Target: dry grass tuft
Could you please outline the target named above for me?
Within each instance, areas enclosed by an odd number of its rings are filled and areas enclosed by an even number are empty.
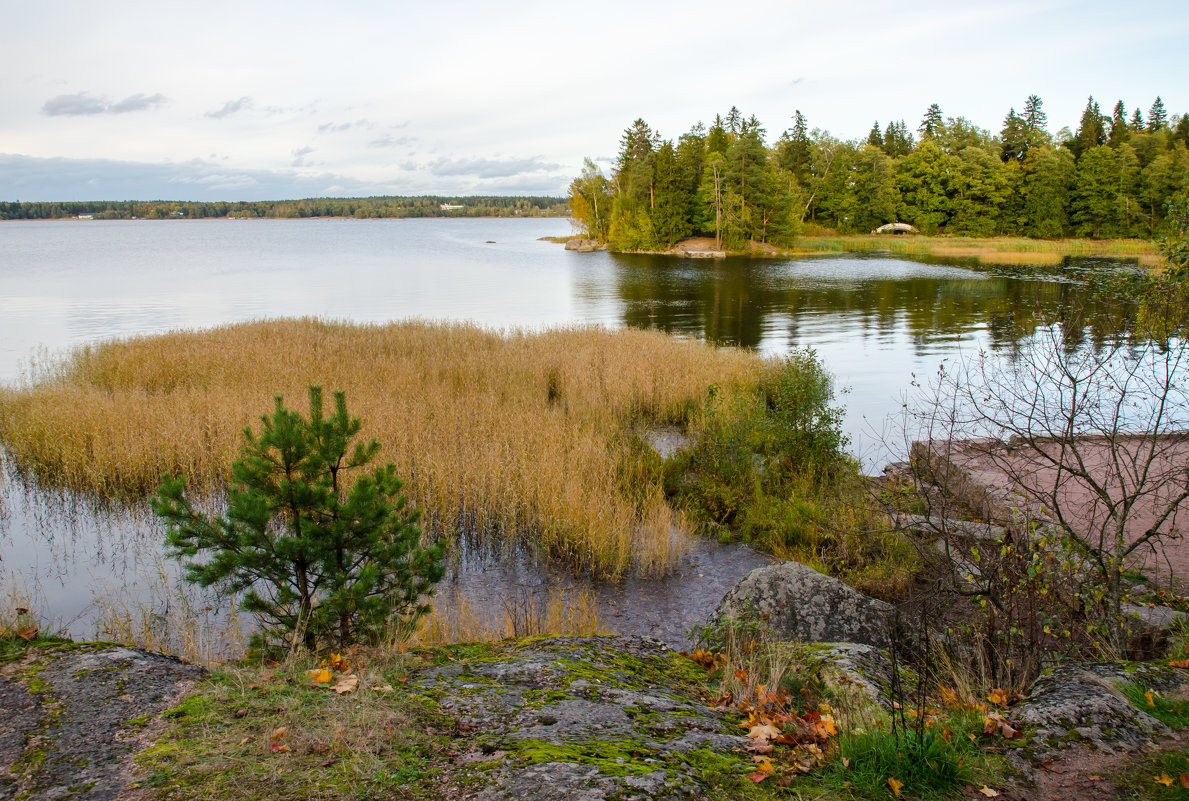
[[[652,331],[567,328],[540,333],[493,333],[468,324],[405,323],[364,325],[301,319],[232,325],[204,331],[140,337],[83,348],[64,361],[45,369],[27,386],[0,390],[0,439],[18,473],[27,479],[109,500],[135,500],[153,492],[162,473],[183,474],[194,492],[218,493],[241,446],[243,427],[256,424],[278,393],[300,409],[310,383],[345,392],[352,411],[407,480],[406,491],[426,512],[427,536],[451,536],[460,530],[524,539],[586,571],[613,576],[627,571],[664,572],[684,551],[678,520],[645,456],[632,445],[634,428],[649,423],[683,424],[701,404],[711,383],[728,393],[755,386],[770,363],[751,353],[715,348]]]
[[[578,636],[591,636],[608,633],[608,627],[602,622],[596,596],[588,590],[580,589],[526,589],[518,596],[505,598],[495,604],[476,602],[460,590],[439,591],[434,595],[432,612],[420,621],[416,633],[408,644],[422,646],[499,640],[505,638],[545,635]]]

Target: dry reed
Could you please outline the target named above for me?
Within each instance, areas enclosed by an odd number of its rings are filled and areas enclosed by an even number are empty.
[[[650,423],[683,423],[700,404],[711,383],[730,393],[755,385],[770,363],[751,353],[713,347],[651,331],[568,328],[539,333],[486,331],[472,325],[417,322],[369,326],[304,319],[231,325],[210,330],[140,337],[82,348],[20,387],[0,390],[0,439],[12,464],[25,479],[102,498],[135,500],[153,492],[162,473],[184,474],[193,492],[220,492],[243,440],[241,431],[270,409],[275,394],[303,411],[308,384],[346,392],[350,412],[363,420],[363,434],[381,441],[381,459],[394,462],[412,499],[426,511],[427,536],[451,536],[461,529],[525,538],[552,555],[603,576],[629,571],[664,572],[683,552],[679,520],[631,446],[633,428]]]
[[[591,591],[580,588],[556,588],[525,590],[515,597],[506,597],[498,603],[476,602],[460,589],[436,593],[432,601],[433,611],[421,620],[409,644],[425,646],[542,635],[587,636],[608,633],[608,628],[600,616],[597,599]]]

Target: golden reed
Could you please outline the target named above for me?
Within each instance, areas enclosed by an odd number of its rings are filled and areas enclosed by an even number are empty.
[[[630,569],[663,573],[684,551],[680,524],[638,447],[632,447],[633,432],[642,424],[684,423],[699,415],[710,383],[725,392],[748,391],[773,364],[749,352],[716,348],[657,332],[579,327],[538,332],[490,332],[472,325],[422,322],[370,325],[302,319],[254,322],[201,331],[139,337],[82,348],[22,386],[0,390],[0,439],[12,464],[25,478],[111,500],[135,500],[153,492],[162,473],[183,474],[192,491],[214,494],[222,489],[243,441],[242,431],[271,409],[273,395],[282,394],[288,406],[305,411],[308,385],[346,391],[349,411],[363,420],[363,434],[382,443],[381,459],[395,463],[411,499],[426,511],[426,534],[451,536],[460,529],[527,539],[578,568],[611,577]]]

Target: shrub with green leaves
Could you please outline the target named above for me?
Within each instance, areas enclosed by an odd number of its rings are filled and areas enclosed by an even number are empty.
[[[417,514],[400,494],[402,484],[391,463],[368,470],[380,446],[375,440],[351,443],[362,427],[359,419],[349,417],[343,392],[334,393],[334,413],[324,416],[321,387],[309,388],[309,418],[286,408],[278,395],[273,414],[264,416],[259,436],[245,428],[245,443],[233,467],[225,514],[216,517],[195,509],[185,494],[183,478],[164,477],[151,506],[168,526],[167,544],[173,556],[183,558],[186,580],[243,594],[242,608],[257,615],[262,628],[257,643],[276,635],[293,638],[312,650],[378,640],[426,613],[433,584],[443,576],[443,542],[422,548]]]

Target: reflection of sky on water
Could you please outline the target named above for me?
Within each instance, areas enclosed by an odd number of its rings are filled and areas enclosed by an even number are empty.
[[[653,256],[573,253],[537,237],[569,233],[565,220],[371,220],[5,222],[0,232],[0,382],[19,380],[23,364],[98,340],[271,317],[315,316],[371,323],[406,318],[472,321],[492,329],[590,323],[655,327],[707,341],[779,354],[793,347],[813,347],[836,378],[852,448],[874,470],[886,459],[873,437],[898,410],[912,379],[931,377],[940,362],[984,349],[1008,349],[1044,326],[1060,322],[1072,342],[1110,339],[1130,324],[1130,312],[1093,303],[1076,319],[1071,310],[1086,293],[1073,278],[1107,265],[1086,261],[1060,272],[1014,268],[989,270],[874,255],[798,259],[677,260]],[[0,591],[15,589],[44,597],[60,622],[85,616],[97,594],[155,599],[162,533],[154,522],[57,508],[52,502],[8,491],[0,515]],[[177,570],[169,561],[166,580]]]

